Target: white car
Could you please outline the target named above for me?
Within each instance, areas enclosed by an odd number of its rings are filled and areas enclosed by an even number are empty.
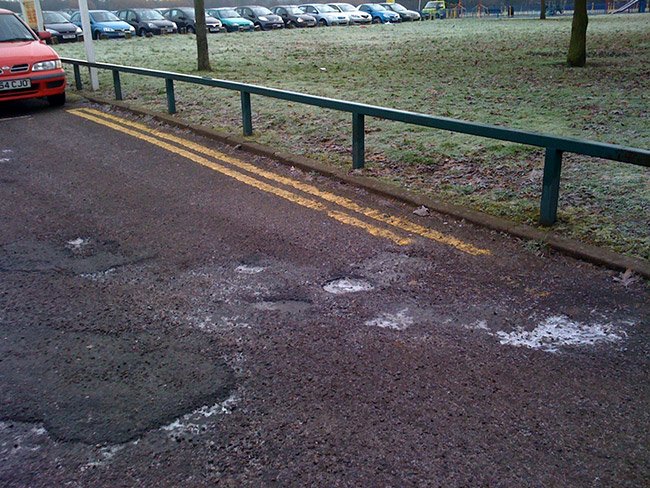
[[[362,12],[352,5],[348,3],[330,3],[329,6],[339,11],[347,16],[349,20],[349,24],[352,25],[370,24],[372,21],[371,15],[365,12]]]
[[[298,6],[307,14],[312,16],[316,19],[319,26],[331,26],[348,25],[349,21],[348,17],[340,11],[328,5],[320,4],[303,4]]]

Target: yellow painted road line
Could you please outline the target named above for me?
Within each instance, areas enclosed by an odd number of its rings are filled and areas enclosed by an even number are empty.
[[[453,237],[412,222],[406,219],[390,215],[368,207],[364,207],[349,199],[329,192],[323,191],[312,185],[300,182],[262,169],[243,161],[185,139],[150,128],[145,125],[93,109],[80,109],[86,112],[109,119],[151,134],[159,138],[171,141],[200,153],[219,159],[244,170],[285,185],[313,195],[352,211],[410,233],[416,234],[454,247],[464,252],[474,255],[491,255],[490,251],[486,249],[481,249]]]
[[[332,218],[342,223],[360,228],[372,235],[388,239],[400,245],[410,244],[410,239],[401,237],[389,230],[380,228],[362,221],[352,216],[339,211],[331,210],[321,203],[278,188],[208,160],[193,153],[161,141],[153,137],[136,132],[119,125],[78,110],[69,110],[68,112],[107,127],[145,141],[221,173],[234,179],[263,191],[270,193],[307,208],[323,212]]]

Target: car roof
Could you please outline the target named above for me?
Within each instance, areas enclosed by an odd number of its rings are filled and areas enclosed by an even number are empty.
[[[0,8],[0,14],[11,14],[16,15],[16,13],[12,11],[5,9]]]

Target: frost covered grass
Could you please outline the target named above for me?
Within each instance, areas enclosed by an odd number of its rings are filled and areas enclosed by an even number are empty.
[[[97,42],[97,58],[101,61],[208,76],[483,123],[650,149],[650,14],[592,17],[588,33],[588,68],[571,70],[564,65],[571,19],[465,19],[411,24],[209,35],[212,73],[197,73],[194,36],[177,36]],[[537,221],[544,152],[528,147],[367,118],[366,154],[367,166],[363,173],[415,191],[529,224]],[[650,260],[650,173],[644,168],[567,155],[563,170],[558,232]],[[341,167],[351,168],[351,123],[349,115],[253,96],[255,139]],[[177,83],[177,107],[181,117],[233,134],[241,131],[239,94]],[[166,106],[163,81],[123,75],[123,96],[133,103],[165,112]],[[82,44],[56,46],[62,56],[83,57]],[[110,72],[101,76],[103,95],[112,96]]]

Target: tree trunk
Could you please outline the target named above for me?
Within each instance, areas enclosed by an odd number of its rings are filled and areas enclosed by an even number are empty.
[[[546,0],[541,0],[541,7],[540,16],[540,20],[545,20],[546,18]]]
[[[572,67],[584,67],[586,63],[586,36],[588,23],[587,4],[587,0],[575,0],[574,12],[573,16],[570,43],[567,58],[568,65]]]
[[[206,25],[205,14],[205,7],[204,0],[194,0],[194,4],[196,20],[196,33],[198,62],[198,71],[211,71],[209,56]]]

